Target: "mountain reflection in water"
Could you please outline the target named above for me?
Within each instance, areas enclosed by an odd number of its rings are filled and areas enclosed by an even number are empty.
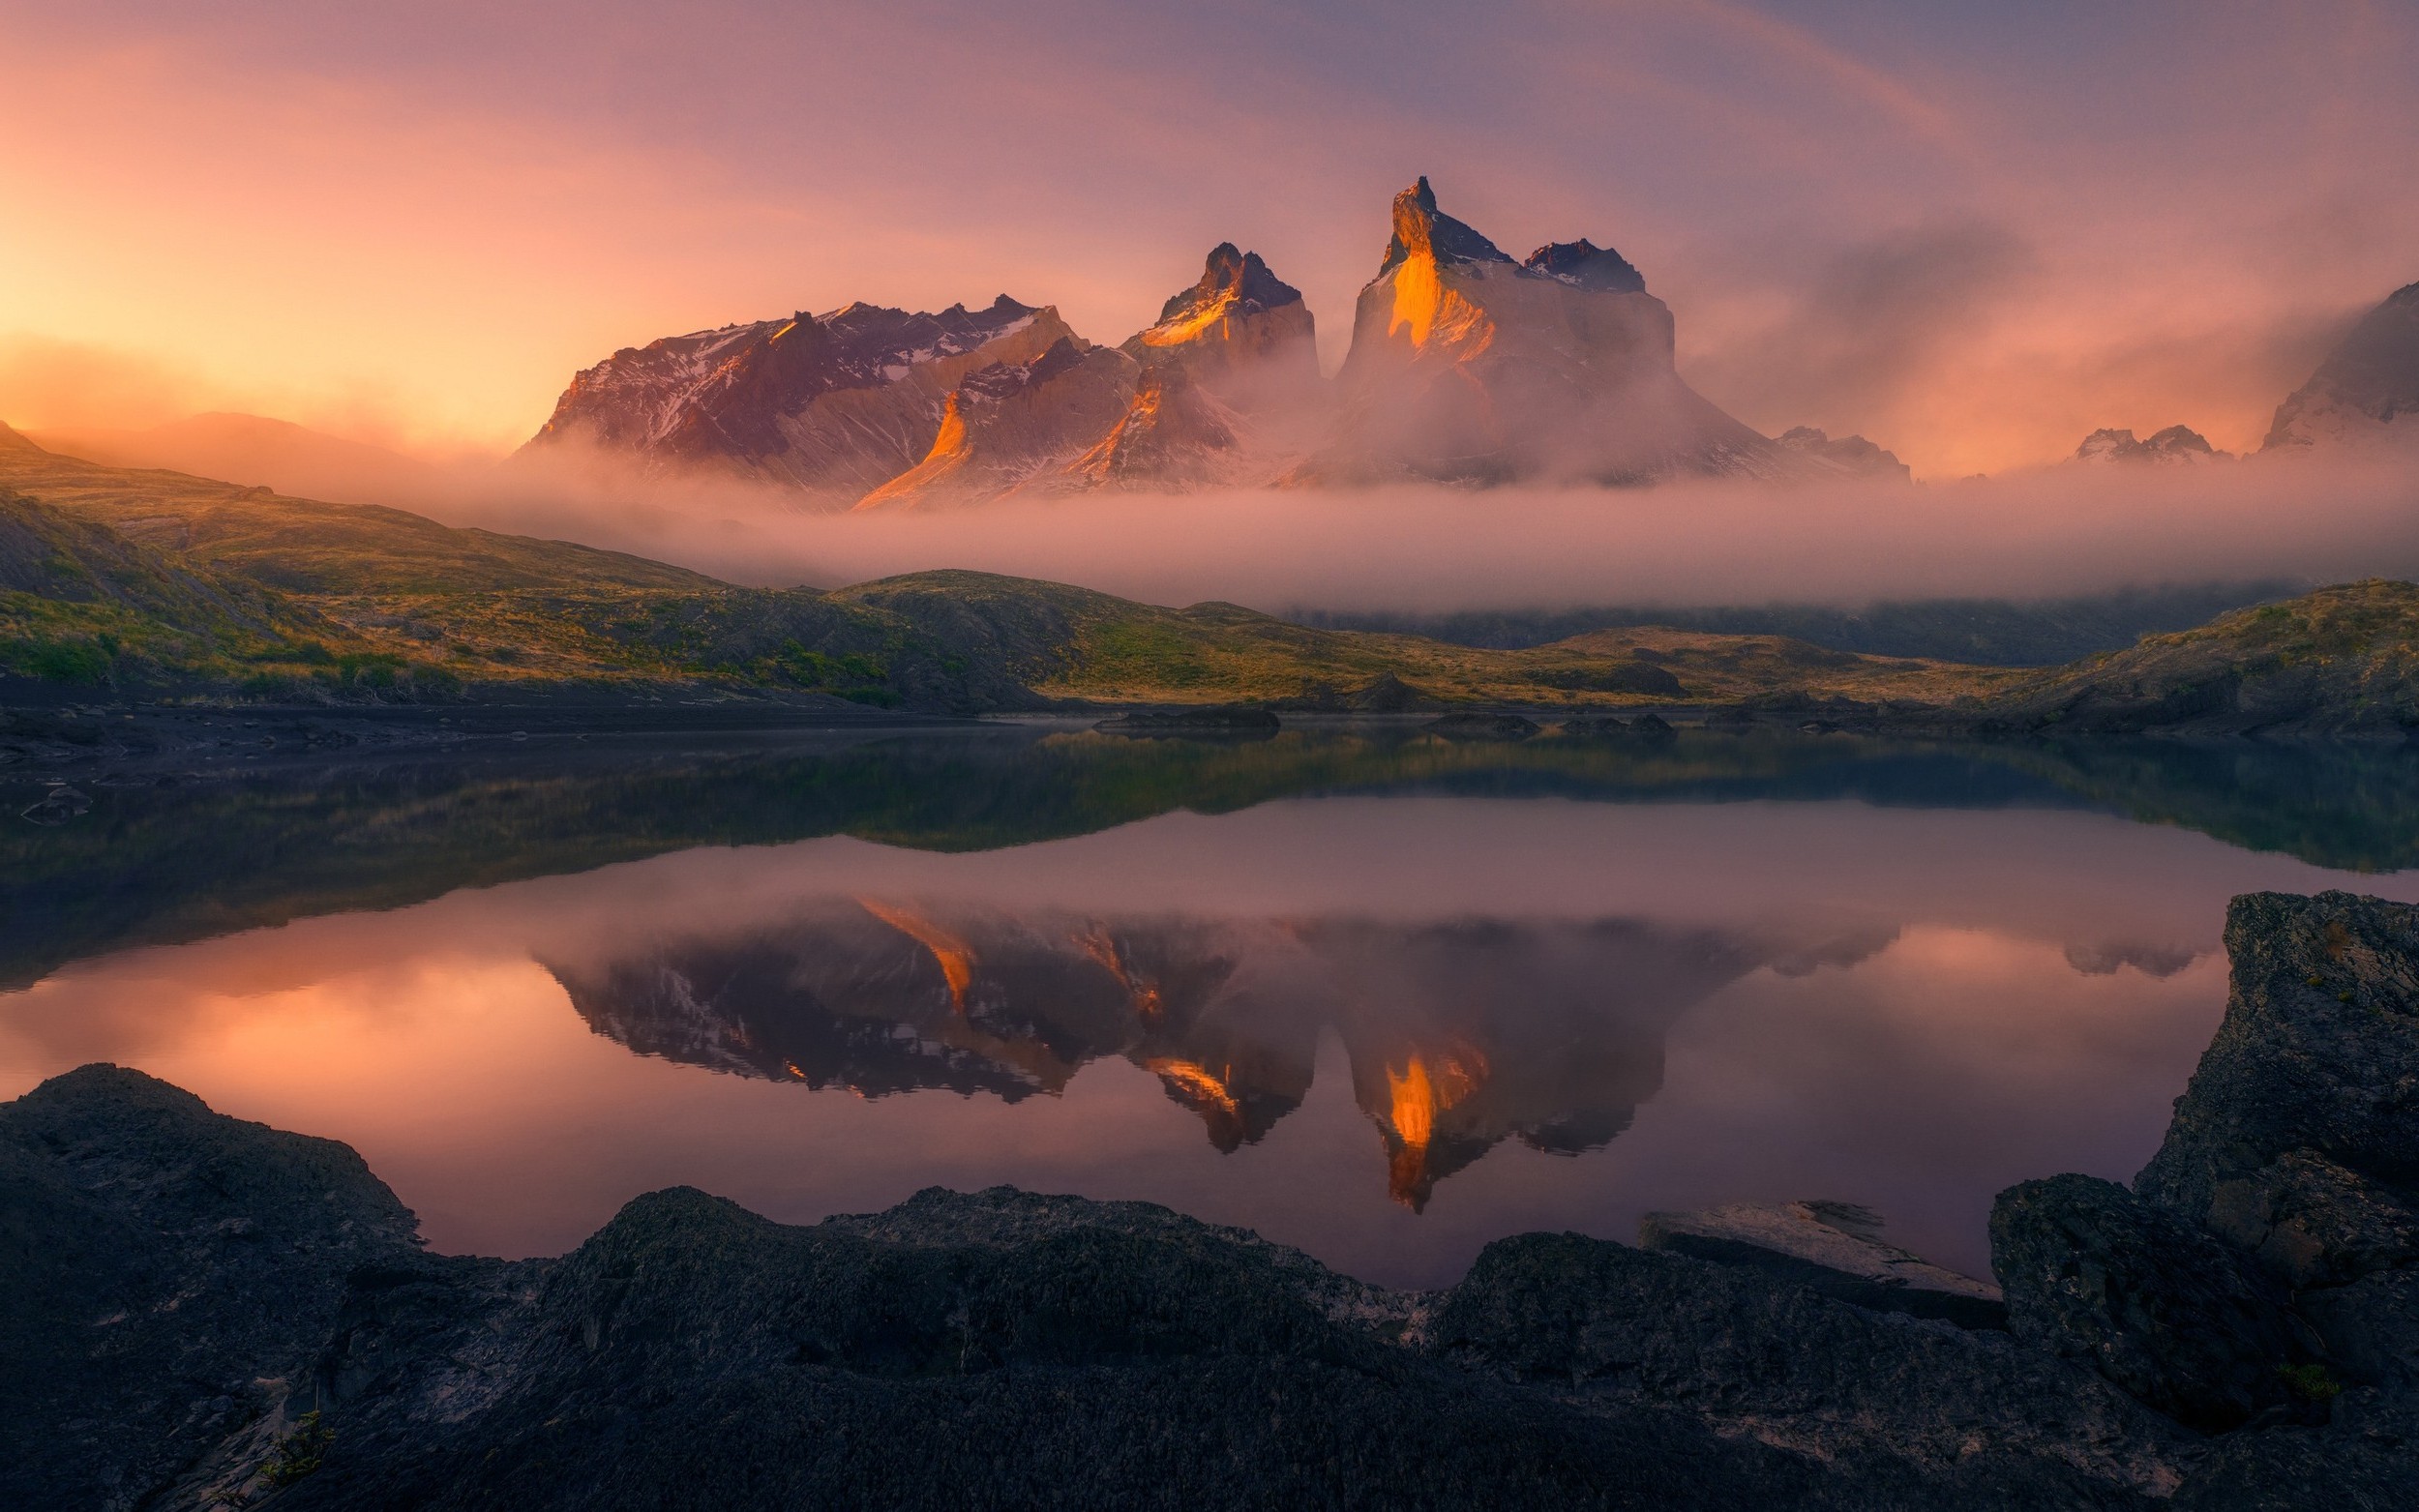
[[[612,959],[549,967],[591,1027],[640,1052],[744,1075],[877,1097],[923,1087],[991,1095],[1010,1104],[1035,1093],[1060,1094],[1085,1063],[1114,1055],[1156,1076],[1172,1101],[1196,1114],[1221,1152],[1259,1141],[1309,1092],[1320,1031],[1333,1029],[1349,1060],[1354,1097],[1387,1142],[1392,1197],[1419,1211],[1435,1184],[1509,1137],[1538,1150],[1571,1155],[1605,1145],[1661,1083],[1663,1035],[1674,1018],[1715,990],[1762,965],[1852,964],[1890,938],[1870,931],[1807,945],[1619,920],[1573,923],[1474,919],[1414,925],[1346,918],[1219,921],[962,909],[862,898],[826,902],[774,927],[729,937],[686,937]]]
[[[2049,1170],[2128,1177],[2150,1152],[2225,1001],[2218,932],[2227,895],[2258,888],[2419,893],[2419,877],[2358,873],[2419,859],[2419,771],[2404,752],[2159,746],[1940,748],[1827,737],[1691,732],[1653,752],[1556,738],[1476,748],[1384,728],[1291,732],[1244,747],[1029,729],[610,752],[523,750],[477,761],[390,760],[203,784],[86,783],[90,809],[59,825],[0,826],[0,1097],[92,1059],[143,1067],[240,1116],[347,1141],[417,1209],[439,1249],[543,1255],[575,1245],[639,1191],[691,1183],[788,1222],[886,1206],[932,1183],[1150,1200],[1301,1247],[1344,1270],[1398,1286],[1449,1282],[1491,1238],[1542,1228],[1630,1238],[1644,1210],[1820,1196],[1876,1208],[1898,1242],[1969,1272],[1986,1263],[1982,1226],[1994,1191]]]

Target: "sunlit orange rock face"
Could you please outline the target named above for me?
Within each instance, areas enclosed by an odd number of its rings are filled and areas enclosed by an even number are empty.
[[[1267,484],[1297,463],[1319,438],[1331,406],[1330,387],[1318,371],[1313,317],[1297,290],[1278,280],[1260,257],[1227,243],[1211,249],[1200,282],[1169,299],[1157,322],[1122,344],[1144,367],[1128,410],[1112,431],[1066,468],[1054,485],[1060,489],[1168,489]]]
[[[1298,290],[1278,280],[1259,256],[1224,242],[1208,253],[1201,281],[1168,300],[1158,322],[1123,342],[1123,349],[1148,368],[1179,370],[1220,402],[1247,415],[1298,403],[1320,387],[1313,318]]]
[[[1036,363],[971,371],[951,395],[932,447],[917,465],[866,493],[856,506],[863,511],[928,508],[1018,496],[1043,496],[1098,490],[1168,490],[1267,483],[1298,461],[1312,443],[1326,412],[1328,389],[1317,369],[1314,322],[1299,292],[1276,278],[1258,255],[1223,243],[1209,253],[1201,281],[1168,300],[1158,321],[1113,350],[1069,343],[1084,358],[1080,368],[1055,347]]]
[[[1672,314],[1619,253],[1584,241],[1553,244],[1517,262],[1473,228],[1443,213],[1424,177],[1393,201],[1392,236],[1378,274],[1358,298],[1352,347],[1340,376],[1343,410],[1338,436],[1297,475],[1299,482],[1367,481],[1412,476],[1466,483],[1542,481],[1641,483],[1687,473],[1775,475],[1795,467],[1785,453],[1690,390],[1675,371]]]
[[[854,506],[858,510],[899,509],[978,501],[1006,493],[1038,474],[1062,468],[1070,452],[1081,452],[1119,423],[1134,392],[1139,366],[1120,350],[1088,345],[1064,337],[1031,362],[993,365],[967,375],[948,396],[934,444],[918,464],[865,494]]]
[[[1114,1055],[1144,1071],[1228,1153],[1263,1138],[1310,1094],[1321,1036],[1335,1033],[1346,1054],[1351,1098],[1372,1123],[1393,1199],[1419,1211],[1442,1182],[1510,1139],[1538,1151],[1571,1155],[1611,1141],[1661,1084],[1663,1034],[1682,1010],[1747,971],[1802,952],[1801,947],[1618,921],[1409,923],[1347,919],[1218,920],[1106,917],[942,906],[904,898],[856,897],[816,905],[783,927],[737,936],[643,943],[605,961],[550,965],[592,1028],[639,1052],[755,1077],[878,1097],[927,1086],[1017,1100],[1059,1093],[1087,1062]]]

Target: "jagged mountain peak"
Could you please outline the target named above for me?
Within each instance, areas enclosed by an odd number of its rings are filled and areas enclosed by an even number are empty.
[[[1776,439],[1779,446],[1846,475],[1911,481],[1911,469],[1891,452],[1858,433],[1834,438],[1820,428],[1799,426],[1784,431]]]
[[[2164,429],[2145,439],[2138,439],[2131,429],[2103,428],[2094,431],[2081,442],[2072,460],[2080,463],[2110,462],[2163,464],[2192,464],[2231,459],[2232,454],[2215,450],[2204,436],[2180,423]]]
[[[1428,255],[1441,262],[1514,262],[1478,230],[1439,210],[1437,198],[1424,174],[1394,197],[1392,208],[1392,236],[1378,274],[1381,278],[1414,255]]]
[[[1646,292],[1646,284],[1641,273],[1613,248],[1598,248],[1584,238],[1574,242],[1553,243],[1538,249],[1520,265],[1527,271],[1554,278],[1582,288],[1615,292]]]
[[[2280,405],[2262,450],[2275,450],[2419,437],[2419,282],[2396,290],[2359,321],[2305,384]]]
[[[1277,279],[1257,252],[1239,251],[1232,242],[1221,242],[1207,254],[1204,275],[1196,284],[1174,295],[1164,304],[1157,326],[1165,327],[1219,306],[1235,307],[1245,312],[1256,312],[1301,301],[1300,291]]]

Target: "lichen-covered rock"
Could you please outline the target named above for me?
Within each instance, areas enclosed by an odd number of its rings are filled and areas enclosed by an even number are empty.
[[[1528,1392],[1474,1381],[1395,1343],[1376,1295],[1282,1248],[1143,1204],[932,1191],[890,1212],[801,1228],[777,1224],[690,1189],[638,1198],[523,1300],[422,1297],[409,1310],[437,1326],[416,1346],[428,1373],[502,1335],[511,1356],[485,1391],[435,1396],[405,1380],[338,1401],[339,1446],[319,1472],[284,1495],[296,1507],[1165,1506],[1389,1505],[1749,1506],[1803,1498],[1825,1482],[1819,1467],[1753,1444],[1728,1443],[1683,1414],[1632,1410],[1610,1422]]]
[[[415,1258],[415,1220],[349,1147],[216,1114],[192,1094],[129,1069],[94,1064],[54,1079],[0,1109],[0,1506],[110,1509],[136,1506],[187,1470],[213,1443],[280,1412],[293,1376],[327,1337],[356,1267]]]
[[[2231,1428],[2290,1396],[2286,1368],[2305,1362],[2307,1351],[2276,1288],[2232,1248],[2106,1180],[2069,1174],[2021,1184],[1999,1195],[1989,1220],[1993,1266],[2005,1294],[2010,1329],[2017,1339],[2089,1365],[2135,1398],[2188,1424],[2210,1431]]]
[[[2233,966],[2227,1014],[2178,1104],[2165,1142],[2135,1183],[2142,1196],[2200,1223],[2229,1221],[2221,1208],[2221,1188],[2233,1181],[2264,1181],[2266,1168],[2296,1151],[2311,1151],[2374,1186],[2381,1198],[2408,1206],[2406,1188],[2419,1181],[2419,907],[2330,891],[2310,897],[2262,892],[2234,899],[2229,906],[2225,941]]]
[[[2312,1151],[2294,1149],[2247,1176],[2234,1176],[2215,1182],[2203,1223],[2213,1232],[2256,1257],[2269,1271],[2293,1290],[2340,1285],[2378,1270],[2419,1260],[2419,1215],[2381,1186]]]

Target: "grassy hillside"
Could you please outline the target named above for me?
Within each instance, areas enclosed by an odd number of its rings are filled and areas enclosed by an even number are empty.
[[[515,687],[684,688],[828,695],[878,705],[971,712],[1075,701],[1097,704],[1333,700],[1390,676],[1433,701],[1583,708],[1733,699],[1780,688],[1873,700],[1939,698],[1988,690],[1994,674],[1944,664],[1833,653],[1777,637],[1724,637],[1648,629],[1607,631],[1520,651],[1453,646],[1411,636],[1312,629],[1223,603],[1172,610],[1063,585],[964,572],[915,574],[837,591],[743,589],[673,567],[569,544],[455,529],[401,511],[304,500],[164,471],[108,467],[49,454],[11,434],[0,448],[0,485],[33,500],[52,537],[74,524],[102,579],[131,561],[163,585],[142,603],[73,607],[56,580],[23,583],[16,618],[21,671],[124,684],[131,667],[274,698],[337,693],[509,695]],[[133,662],[105,648],[140,646]]]
[[[1777,636],[1840,651],[1986,666],[2043,667],[2132,645],[2144,635],[2183,631],[2229,610],[2288,595],[2298,586],[2281,579],[2124,589],[2050,600],[1940,599],[1879,602],[1852,608],[1801,605],[1465,610],[1434,615],[1371,612],[1306,612],[1294,617],[1317,627],[1404,633],[1458,644],[1502,648],[1537,646],[1604,629],[1657,626],[1725,636]]]
[[[98,524],[0,489],[0,672],[66,684],[137,686],[201,683],[238,686],[263,678],[316,678],[324,688],[369,676],[384,688],[407,684],[411,676],[316,608],[244,579],[200,569]],[[425,668],[422,691],[444,677]]]
[[[2004,690],[1989,703],[1990,713],[2023,727],[2081,732],[2154,731],[2217,734],[2259,732],[2404,738],[2419,727],[2419,585],[2373,578],[2224,615],[2197,629],[2145,638],[2135,646],[2034,675]]]
[[[11,430],[0,450],[0,487],[113,529],[137,543],[176,553],[184,561],[295,593],[348,594],[555,588],[696,590],[717,586],[716,580],[681,568],[580,545],[445,526],[418,515],[382,507],[306,500],[165,470],[112,467],[43,451]]]
[[[1580,708],[1728,701],[1779,688],[1861,698],[1939,700],[1988,691],[2016,674],[1939,663],[1841,654],[1776,637],[1724,637],[1648,628],[1601,632],[1525,651],[1463,647],[1408,636],[1313,629],[1226,603],[1167,609],[1075,587],[968,572],[934,572],[892,578],[837,591],[831,599],[884,609],[972,658],[997,661],[1010,675],[1048,697],[1106,704],[1299,700],[1357,689],[1389,673],[1443,701]]]
[[[1525,648],[1460,645],[1406,634],[1304,626],[1226,603],[1164,608],[1077,587],[970,572],[925,572],[831,591],[743,589],[678,568],[576,545],[448,527],[403,511],[310,501],[167,472],[105,467],[45,452],[0,427],[0,487],[8,499],[0,548],[0,671],[127,688],[175,682],[259,697],[508,696],[538,687],[832,696],[873,705],[963,713],[1045,706],[1258,702],[1334,707],[1376,683],[1401,682],[1427,705],[1509,705],[1557,710],[1754,702],[1781,710],[1850,698],[1897,721],[1911,704],[2021,729],[2401,735],[2419,726],[2419,587],[2387,581],[2351,584],[2235,613],[2043,673],[1828,649],[1784,636],[1650,626],[1609,627]]]

